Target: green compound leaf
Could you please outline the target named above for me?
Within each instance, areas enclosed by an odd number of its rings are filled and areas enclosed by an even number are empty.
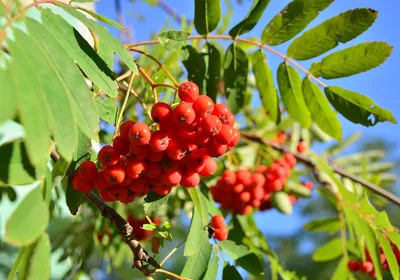
[[[99,96],[95,98],[95,101],[100,118],[107,122],[111,124],[115,124],[117,116],[118,110],[118,106],[114,99],[107,97],[102,98]]]
[[[102,22],[119,29],[122,30],[126,29],[122,26],[122,25],[115,21],[102,15],[93,12],[93,11],[86,9],[82,7],[73,7],[76,9],[81,10],[87,13],[93,17],[94,18]]]
[[[342,88],[334,86],[330,86],[325,88],[325,92],[328,99],[335,109],[351,122],[361,124],[365,126],[373,126],[380,122],[389,121],[393,123],[397,123],[391,112],[378,106],[373,100],[368,97],[352,91],[346,90]]]
[[[330,136],[340,141],[342,137],[342,128],[339,120],[335,111],[331,107],[329,102],[318,85],[312,83],[308,77],[305,77],[302,84],[302,88],[304,99],[312,118],[317,125],[326,133]]]
[[[284,62],[279,65],[277,77],[278,81],[278,84],[282,100],[290,116],[295,120],[305,127],[309,127],[311,124],[311,116],[304,99],[302,91],[301,79],[299,73],[291,66],[285,62]]]
[[[278,45],[288,41],[304,30],[311,21],[317,17],[319,13],[328,7],[334,0],[318,0],[314,1],[304,0],[295,0],[291,2],[276,15],[266,26],[262,34],[262,43],[265,43],[269,45]]]
[[[341,242],[341,238],[337,238],[331,240],[320,247],[315,251],[312,257],[314,261],[318,262],[329,261],[337,258],[341,256],[343,253]]]
[[[204,274],[207,269],[209,261],[212,251],[212,247],[209,241],[207,235],[205,239],[204,237],[198,244],[199,249],[198,253],[188,258],[181,274],[181,276],[193,279],[199,279]]]
[[[357,37],[369,28],[377,18],[378,12],[374,10],[365,8],[347,11],[327,20],[319,25],[306,32],[292,42],[288,49],[288,55],[298,60],[306,60],[320,55],[336,47],[340,43],[345,43]]]
[[[390,55],[393,48],[384,42],[369,42],[360,44],[334,53],[322,59],[322,61],[314,63],[309,71],[318,77],[321,76],[326,79],[330,79],[346,77],[350,76],[370,70],[382,64]]]
[[[184,255],[187,256],[192,256],[197,254],[200,250],[199,244],[205,239],[208,239],[208,235],[204,228],[204,226],[201,220],[201,217],[198,210],[195,208],[194,210],[192,219],[189,232],[186,243],[185,242]]]
[[[235,38],[240,35],[243,34],[247,33],[253,29],[254,27],[258,22],[267,6],[270,1],[271,0],[254,0],[253,3],[252,7],[250,11],[247,15],[241,22],[236,25],[229,31],[229,35]]]
[[[280,119],[280,115],[279,100],[276,88],[275,87],[272,72],[267,62],[266,61],[266,57],[262,50],[259,50],[254,53],[252,57],[253,67],[253,71],[255,76],[256,86],[258,90],[262,104],[266,112],[269,116],[275,123],[279,123]]]
[[[220,0],[195,0],[194,24],[197,32],[202,35],[206,35],[216,29],[217,26],[220,20],[221,15],[220,6]]]
[[[228,105],[234,114],[238,113],[240,109],[244,106],[246,101],[247,79],[249,69],[248,68],[248,59],[247,55],[245,51],[235,44],[231,44],[227,50],[225,55],[224,68],[224,79],[225,93],[228,99]]]
[[[170,51],[176,51],[181,49],[186,42],[187,38],[190,34],[189,32],[177,30],[172,30],[170,31],[161,32],[161,33],[157,35],[158,40],[162,46],[166,49]]]

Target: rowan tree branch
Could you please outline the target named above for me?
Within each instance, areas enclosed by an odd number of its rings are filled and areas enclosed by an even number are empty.
[[[361,178],[355,175],[351,174],[347,172],[341,168],[336,166],[332,166],[332,170],[336,173],[343,177],[349,178],[353,181],[360,184],[374,193],[380,196],[385,198],[400,207],[400,198],[384,189]],[[274,149],[281,152],[288,152],[288,149],[286,147],[275,144],[267,140],[253,132],[247,131],[239,131],[242,137],[255,142],[272,147]],[[311,168],[316,176],[317,180],[320,178],[315,173],[316,167],[314,163],[310,159],[303,155],[296,153],[291,152],[297,160],[301,162],[307,166]]]

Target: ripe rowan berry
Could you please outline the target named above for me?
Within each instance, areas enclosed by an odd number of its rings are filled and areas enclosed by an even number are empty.
[[[158,162],[151,162],[147,163],[147,168],[146,177],[153,178],[155,178],[159,176],[162,170],[162,165]]]
[[[94,181],[93,182],[94,187],[99,190],[102,190],[107,188],[111,186],[105,179],[104,175],[104,171],[99,171]]]
[[[232,191],[237,194],[241,193],[244,189],[244,185],[240,183],[236,183],[232,188]]]
[[[157,102],[152,108],[151,112],[151,116],[154,122],[160,123],[162,122],[169,121],[171,117],[172,109],[169,104],[162,102]]]
[[[231,185],[235,184],[236,182],[236,173],[234,171],[230,170],[224,170],[221,176],[222,179],[226,184]]]
[[[193,153],[189,156],[187,164],[186,165],[187,170],[188,170],[199,173],[204,167],[206,162],[206,159],[202,154],[198,153]]]
[[[166,150],[169,144],[169,139],[168,134],[162,131],[157,131],[152,134],[149,144],[151,150],[155,152],[159,152],[164,151]]]
[[[194,101],[193,106],[193,108],[196,114],[196,116],[203,118],[207,117],[207,116],[211,115],[214,109],[214,104],[213,100],[209,97],[205,95],[201,95]]]
[[[166,185],[172,186],[177,185],[180,183],[182,176],[182,174],[180,170],[176,169],[172,169],[172,170],[163,171],[159,177],[162,183]]]
[[[167,148],[165,152],[171,159],[176,160],[181,160],[187,154],[188,150],[186,146],[181,142],[177,140],[170,140]]]
[[[139,178],[135,180],[127,187],[133,192],[136,193],[143,193],[148,189],[147,182],[146,178]]]
[[[208,177],[212,175],[216,172],[217,168],[217,164],[214,159],[210,158],[207,158],[205,161],[205,165],[203,169],[199,172],[200,175],[204,177]]]
[[[241,169],[236,172],[236,182],[240,184],[242,184],[247,187],[248,186],[250,186],[252,182],[252,177],[251,172],[247,169]]]
[[[312,181],[308,181],[303,184],[307,189],[312,190],[314,186],[314,185]]]
[[[119,185],[115,185],[109,189],[109,193],[111,197],[115,200],[121,201],[119,200],[124,200],[127,198],[128,194],[128,187]]]
[[[362,263],[361,269],[362,271],[367,273],[371,272],[374,268],[373,263],[370,261],[366,261]]]
[[[148,153],[147,160],[150,162],[161,162],[163,160],[165,153],[163,152],[155,152],[151,150],[150,149],[149,155]]]
[[[89,160],[85,160],[87,161],[82,162],[78,168],[76,172],[81,178],[82,179],[86,181],[91,182],[96,178],[98,172],[97,167],[95,163]]]
[[[73,188],[80,192],[85,193],[87,193],[93,190],[94,187],[92,182],[89,182],[82,179],[78,174],[74,174],[72,178],[71,185],[72,183]]]
[[[117,151],[112,146],[106,145],[101,148],[98,154],[98,159],[101,164],[105,166],[111,166],[117,164],[119,159],[119,155]]]
[[[120,128],[120,135],[123,139],[128,140],[129,140],[129,131],[131,127],[135,124],[135,122],[131,120],[127,120],[121,124],[119,130]]]
[[[228,150],[229,150],[236,146],[237,144],[240,140],[240,134],[237,130],[233,128],[232,131],[233,129],[233,136],[231,140],[228,144]]]
[[[251,196],[249,192],[241,192],[239,196],[241,201],[246,203],[250,201],[251,200]]]
[[[199,89],[197,85],[195,83],[191,82],[183,82],[178,89],[178,96],[182,101],[189,102],[193,102],[198,98],[199,94]]]
[[[133,143],[129,146],[129,158],[139,160],[143,160],[147,158],[150,152],[150,148],[149,145],[142,145],[138,146]]]
[[[300,153],[304,153],[307,149],[307,143],[304,141],[300,141],[297,146],[297,152]]]
[[[126,172],[128,176],[134,179],[136,179],[141,177],[146,174],[147,169],[147,165],[145,161],[141,161],[133,159],[129,159],[126,166]]]
[[[150,129],[147,124],[146,124],[142,122],[138,122],[140,123],[136,123],[130,128],[129,132],[129,136],[130,142],[138,146],[140,145],[144,145],[149,143],[151,137],[151,133]]]
[[[216,214],[218,215],[214,215],[211,219],[211,223],[210,223],[212,228],[217,229],[224,228],[225,226],[225,221],[224,217],[220,214]]]
[[[222,144],[226,145],[230,143],[233,138],[233,130],[231,126],[224,124],[223,124],[220,131],[215,137],[216,141]]]
[[[119,165],[115,165],[113,166],[109,166],[104,169],[104,176],[106,181],[111,184],[119,184],[123,182],[125,177],[125,169],[123,166]]]
[[[183,187],[193,187],[197,186],[200,182],[200,176],[198,173],[191,171],[185,170],[182,174],[182,179],[181,177],[180,185]]]
[[[215,104],[212,114],[213,115],[217,116],[223,124],[224,124],[228,123],[230,116],[231,113],[229,108],[228,106],[224,104],[218,103],[219,104]]]
[[[210,141],[207,146],[207,154],[212,157],[217,157],[221,156],[227,152],[227,145],[224,145],[219,143],[214,139]]]
[[[227,239],[228,237],[229,232],[227,228],[226,227],[222,227],[224,228],[214,229],[214,237],[216,240],[223,241]]]
[[[187,104],[181,103],[174,108],[172,112],[172,121],[180,126],[184,126],[190,124],[195,120],[196,116],[195,112],[190,104]]]
[[[106,189],[101,189],[103,190],[99,190],[99,194],[100,198],[106,202],[114,202],[115,200],[110,194],[110,192]]]
[[[222,125],[222,124],[219,118],[213,115],[211,115],[203,119],[203,120],[201,124],[202,131],[210,135],[216,135],[221,131]]]
[[[120,135],[116,137],[115,137],[112,145],[119,155],[125,155],[129,152],[129,148],[130,144],[129,139],[125,138]]]

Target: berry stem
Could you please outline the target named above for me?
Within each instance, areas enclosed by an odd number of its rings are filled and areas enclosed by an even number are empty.
[[[173,76],[166,68],[164,64],[160,62],[160,61],[150,54],[144,51],[138,49],[132,48],[130,48],[131,51],[139,53],[144,55],[148,57],[154,61],[165,73],[168,77],[173,83],[176,86],[174,87],[179,87],[179,83],[177,82]]]
[[[130,76],[132,72],[131,71],[130,69],[129,71],[121,75],[116,78],[116,82],[117,80],[118,82],[123,80]]]
[[[162,273],[168,275],[177,279],[184,280],[192,280],[189,278],[182,277],[169,271],[162,269],[157,269],[153,272],[156,273]]]
[[[268,46],[256,41],[254,41],[239,37],[234,38],[228,35],[209,35],[205,37],[201,35],[194,35],[192,36],[188,36],[186,40],[216,39],[229,40],[238,41],[256,46],[266,50],[273,53],[288,62],[295,66],[316,82],[323,87],[327,87],[327,85],[325,84],[297,62],[276,50]],[[160,42],[157,40],[151,40],[145,41],[125,45],[129,50],[133,47],[141,46],[146,45],[157,44]]]
[[[151,114],[147,107],[146,103],[142,100],[137,92],[133,89],[131,89],[130,93],[136,98],[142,107],[149,117],[150,118],[151,118]],[[123,85],[126,87],[128,87],[128,82],[127,84],[124,80]]]
[[[120,109],[119,112],[115,126],[113,137],[113,139],[116,137],[118,132],[119,126],[122,120],[123,116],[129,97],[132,88],[133,78],[134,80],[134,75],[132,72],[131,74],[127,90],[126,91],[125,97],[122,104]]]
[[[341,168],[332,165],[332,170],[336,173],[343,177],[348,178],[357,183],[358,183],[378,195],[385,198],[393,203],[398,206],[400,206],[400,198],[393,194],[380,187],[365,180],[355,175],[348,173]],[[283,152],[288,152],[288,149],[286,147],[272,143],[269,141],[253,132],[245,131],[240,131],[241,137],[245,138],[252,141],[259,143],[263,145],[269,146],[278,151]],[[308,158],[298,153],[291,152],[295,158],[314,170],[316,167],[314,163]],[[322,184],[325,185],[318,176],[315,176],[318,181]]]

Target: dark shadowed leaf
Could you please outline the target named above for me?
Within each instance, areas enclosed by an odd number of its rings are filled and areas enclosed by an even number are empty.
[[[181,53],[182,62],[186,69],[188,73],[188,80],[194,82],[199,88],[201,95],[203,92],[203,83],[205,76],[205,63],[203,55],[198,52],[197,49],[190,45],[187,45],[182,48]]]
[[[227,50],[225,55],[224,68],[224,78],[225,94],[228,99],[228,105],[234,114],[238,113],[240,109],[244,106],[245,102],[245,93],[247,88],[248,64],[248,59],[247,55],[243,49],[232,43]]]
[[[66,203],[71,214],[75,216],[78,211],[83,198],[82,193],[81,193],[73,188],[71,182],[72,178],[63,177],[65,178],[62,181],[63,185],[65,185],[66,189]]]
[[[337,217],[333,217],[335,218],[324,218],[312,221],[305,224],[303,228],[306,230],[310,231],[319,232],[337,232],[340,228],[340,223]]]
[[[261,17],[270,0],[254,0],[253,3],[251,10],[249,12],[243,20],[232,28],[229,32],[230,33],[228,34],[234,38],[242,34],[244,34],[252,30],[257,23]]]
[[[279,100],[276,89],[274,83],[272,72],[266,60],[266,57],[262,50],[258,50],[252,55],[253,71],[255,76],[256,86],[258,90],[262,104],[265,110],[271,119],[276,123],[280,123],[280,115]]]
[[[156,210],[161,206],[168,201],[169,195],[170,194],[163,196],[159,195],[153,192],[149,192],[144,201],[146,202],[143,205],[145,213],[148,214],[155,211]]]
[[[203,55],[205,66],[205,84],[204,89],[206,94],[215,102],[216,102],[220,79],[221,79],[221,55],[219,49],[212,43],[207,43],[202,46],[201,50],[201,54]]]
[[[327,20],[319,25],[311,29],[293,41],[289,47],[288,51],[288,55],[298,60],[306,60],[320,55],[336,47],[340,43],[345,43],[357,37],[369,28],[377,18],[378,12],[374,10],[366,8],[356,9],[347,11]]]
[[[232,266],[228,264],[224,267],[223,272],[222,279],[225,280],[241,280],[243,279],[241,275],[240,275],[235,266]]]
[[[309,127],[311,124],[311,117],[306,105],[304,99],[302,91],[301,79],[299,73],[291,66],[285,62],[284,62],[279,65],[277,77],[278,81],[278,84],[282,100],[290,116],[298,122],[305,127]]]
[[[209,243],[208,237],[202,239],[200,243],[198,243],[199,250],[198,253],[188,258],[181,274],[181,276],[193,279],[199,279],[204,274],[207,269],[209,261],[212,251],[212,247]]]
[[[200,250],[199,244],[204,240],[208,239],[208,234],[201,220],[201,216],[199,215],[199,211],[195,208],[194,207],[193,216],[191,222],[190,228],[186,243],[185,242],[184,255],[187,256],[192,256],[197,254]]]
[[[340,238],[335,238],[324,244],[315,251],[312,257],[314,261],[319,262],[329,261],[337,258],[343,254],[342,246],[341,242],[342,242]]]
[[[310,81],[309,77],[305,77],[302,84],[302,88],[304,99],[312,118],[317,125],[326,133],[337,140],[341,140],[342,136],[342,128],[336,113],[331,107],[329,102],[326,97],[323,93],[319,86]]]
[[[95,102],[99,113],[100,118],[111,124],[115,124],[116,118],[117,118],[118,108],[117,104],[114,99],[107,97],[102,98],[99,96],[95,98]]]
[[[291,2],[276,15],[266,26],[262,34],[262,43],[265,43],[269,45],[279,45],[291,39],[302,31],[313,19],[317,17],[319,13],[330,5],[334,0],[318,0],[314,1],[302,0],[295,0]]]
[[[382,64],[390,55],[393,47],[384,42],[367,42],[334,53],[322,59],[322,61],[314,63],[313,64],[310,70],[317,77],[321,76],[326,79],[331,79],[345,77],[368,71]]]
[[[26,246],[32,244],[45,230],[49,221],[49,212],[43,200],[42,195],[41,188],[38,186],[31,191],[22,201],[15,210],[7,222],[5,239],[9,243],[15,246]]]
[[[335,108],[341,114],[350,121],[354,123],[358,123],[368,127],[369,126],[373,126],[380,122],[389,121],[393,123],[397,123],[391,112],[378,106],[373,100],[368,97],[352,91],[346,90],[342,88],[335,86],[325,87],[325,92],[329,101]]]
[[[91,10],[86,9],[82,7],[74,7],[77,9],[81,10],[85,12],[94,18],[102,22],[119,29],[124,31],[124,27],[122,25],[115,21],[102,15],[95,13]]]
[[[172,30],[170,31],[161,32],[161,33],[157,35],[158,40],[162,46],[166,49],[170,51],[175,51],[181,49],[186,42],[187,38],[190,34],[189,32],[177,30]]]
[[[220,20],[221,13],[220,8],[220,0],[195,0],[194,23],[197,32],[202,35],[205,35],[213,31],[217,26]]]

